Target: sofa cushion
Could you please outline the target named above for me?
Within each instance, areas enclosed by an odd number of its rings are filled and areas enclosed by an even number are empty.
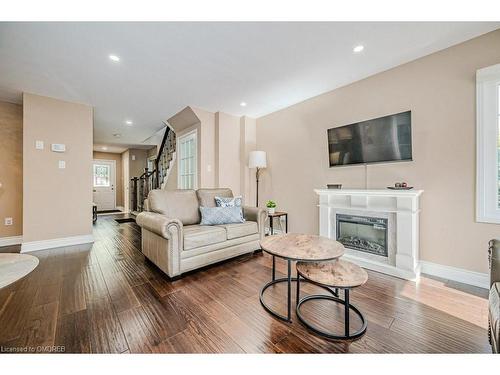
[[[197,196],[195,190],[173,190],[155,189],[150,192],[148,196],[148,205],[150,211],[165,215],[170,218],[178,219],[184,225],[198,224],[200,221],[200,216]]]
[[[218,226],[224,228],[227,232],[227,240],[246,236],[258,233],[258,227],[256,222],[252,221],[247,221],[243,223],[230,224],[220,225]]]
[[[198,189],[196,192],[198,198],[199,206],[208,207],[216,207],[215,196],[221,197],[232,198],[233,196],[231,189],[227,188],[216,188],[212,189],[204,188],[202,189]]]
[[[242,223],[245,221],[241,207],[204,207],[200,206],[201,218],[200,225],[218,225],[236,223]]]
[[[189,250],[194,249],[198,247],[210,245],[226,241],[227,237],[225,229],[220,227],[214,226],[189,225],[183,228],[184,234],[184,250]]]
[[[241,207],[242,205],[242,196],[237,196],[232,198],[215,196],[215,200],[217,208],[218,207]]]

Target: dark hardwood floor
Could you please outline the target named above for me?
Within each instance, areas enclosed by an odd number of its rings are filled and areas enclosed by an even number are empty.
[[[487,302],[483,291],[458,286],[443,280],[422,277],[418,284],[369,271],[369,282],[351,293],[351,300],[365,315],[368,321],[367,333],[359,340],[349,343],[328,341],[308,332],[295,318],[291,324],[276,320],[263,310],[258,299],[260,287],[270,278],[271,257],[261,253],[245,256],[189,274],[177,281],[168,281],[158,269],[144,258],[140,251],[140,229],[135,223],[118,224],[115,220],[120,215],[100,216],[94,230],[96,241],[92,246],[78,246],[31,253],[40,258],[40,265],[32,274],[0,291],[0,349],[4,352],[17,348],[28,348],[40,352],[50,351],[52,346],[63,346],[65,352],[78,353],[341,353],[465,353],[490,352],[487,336]],[[323,300],[304,305],[304,314],[322,328],[343,332],[342,309]],[[266,295],[266,300],[284,312],[284,286],[277,286]],[[321,292],[315,286],[306,285],[303,292]],[[284,274],[286,265],[278,261],[278,272]],[[360,324],[352,314],[353,328]]]

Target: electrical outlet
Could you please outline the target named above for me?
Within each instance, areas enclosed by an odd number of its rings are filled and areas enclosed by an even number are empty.
[[[13,225],[13,218],[11,217],[6,217],[4,221],[5,225],[5,226],[9,226]]]

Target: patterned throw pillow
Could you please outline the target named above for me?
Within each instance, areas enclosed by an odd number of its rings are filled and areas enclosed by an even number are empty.
[[[242,205],[242,196],[238,196],[233,198],[223,197],[217,197],[216,195],[215,200],[217,208],[218,207],[241,207]]]
[[[206,207],[200,206],[201,220],[200,225],[218,225],[236,223],[241,223],[245,222],[242,211],[242,207]]]

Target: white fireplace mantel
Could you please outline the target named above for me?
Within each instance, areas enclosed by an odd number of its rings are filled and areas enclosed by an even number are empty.
[[[420,274],[419,263],[419,228],[420,196],[424,190],[392,190],[388,189],[370,190],[344,189],[314,189],[319,196],[319,207],[320,235],[336,240],[336,213],[346,211],[360,214],[364,212],[369,216],[379,213],[383,215],[394,215],[396,228],[391,228],[395,233],[395,262],[392,264],[369,257],[358,251],[348,251],[344,256],[348,259],[366,268],[407,279],[415,279]]]

